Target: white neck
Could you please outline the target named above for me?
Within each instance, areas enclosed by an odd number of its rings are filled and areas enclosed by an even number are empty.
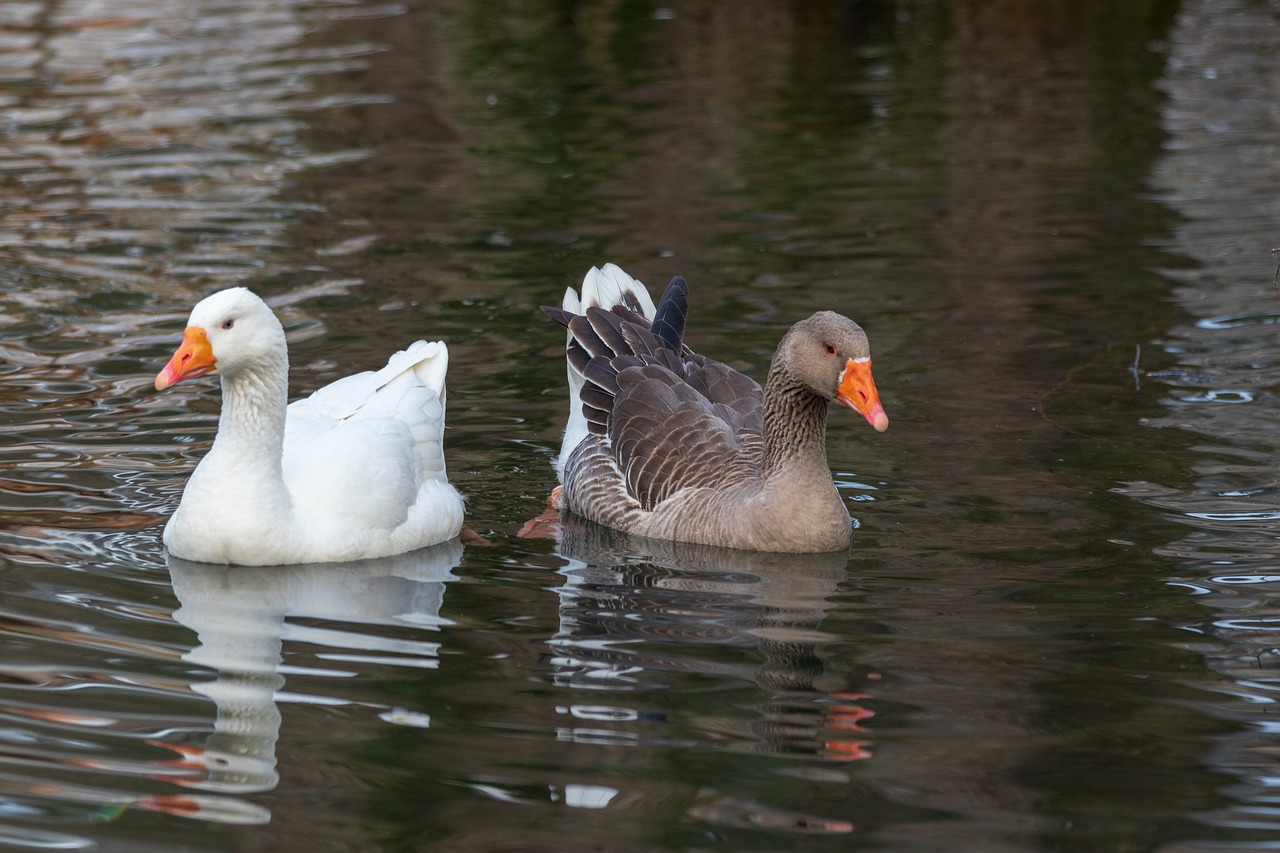
[[[287,355],[222,378],[222,406],[217,435],[210,451],[201,465],[247,485],[251,480],[253,489],[261,489],[265,485],[284,490],[282,463],[287,401]]]

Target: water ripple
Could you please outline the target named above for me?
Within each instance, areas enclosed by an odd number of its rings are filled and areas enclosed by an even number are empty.
[[[282,244],[283,229],[304,208],[277,199],[278,188],[291,172],[363,158],[365,151],[311,153],[298,139],[308,112],[389,102],[380,93],[316,93],[316,80],[362,71],[381,48],[368,42],[309,47],[298,43],[310,21],[336,20],[330,10],[299,1],[266,7],[246,0],[196,8],[172,8],[166,17],[150,0],[123,0],[106,19],[95,2],[59,3],[48,21],[36,3],[34,15],[15,15],[0,46],[0,67],[13,89],[0,119],[7,145],[0,157],[0,181],[14,187],[0,206],[0,268],[7,266],[18,281],[35,277],[68,290],[102,282],[150,289],[165,280],[227,285],[262,273]],[[399,15],[401,6],[360,7],[362,16]]]
[[[1195,324],[1197,328],[1208,330],[1232,329],[1257,325],[1270,325],[1280,323],[1280,313],[1265,312],[1267,313],[1247,313],[1231,314],[1199,319]]]
[[[1234,722],[1237,728],[1222,736],[1209,762],[1213,770],[1240,780],[1226,791],[1230,803],[1204,817],[1212,826],[1276,830],[1278,813],[1272,805],[1271,711],[1280,687],[1275,650],[1280,629],[1275,568],[1280,558],[1274,455],[1276,426],[1273,385],[1280,357],[1273,328],[1280,314],[1265,307],[1275,304],[1257,245],[1271,246],[1276,197],[1257,180],[1259,169],[1274,175],[1271,138],[1278,119],[1276,78],[1267,63],[1247,58],[1269,56],[1278,30],[1271,10],[1232,2],[1185,4],[1171,43],[1164,125],[1172,143],[1152,177],[1179,218],[1169,248],[1192,262],[1181,272],[1168,271],[1180,304],[1191,318],[1171,328],[1163,345],[1189,370],[1211,371],[1214,389],[1198,394],[1175,389],[1165,401],[1167,415],[1148,423],[1212,438],[1189,448],[1186,477],[1175,485],[1129,484],[1119,490],[1168,511],[1170,519],[1194,530],[1154,549],[1178,562],[1169,583],[1192,592],[1201,621],[1193,616],[1180,626],[1198,638],[1189,648],[1202,657],[1214,680],[1197,685],[1226,698],[1202,704],[1208,714]]]

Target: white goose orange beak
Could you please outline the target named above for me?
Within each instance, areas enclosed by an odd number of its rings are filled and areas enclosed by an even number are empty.
[[[836,398],[838,402],[862,414],[877,431],[882,432],[888,429],[888,418],[881,404],[871,371],[870,359],[860,360],[849,359],[838,386]]]
[[[216,360],[204,329],[192,325],[185,330],[182,343],[161,372],[156,376],[154,384],[157,390],[163,390],[179,382],[204,375],[215,369]]]

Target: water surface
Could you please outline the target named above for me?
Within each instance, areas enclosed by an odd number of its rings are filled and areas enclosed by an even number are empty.
[[[1276,92],[1280,6],[1244,0],[1106,2],[514,3],[223,0],[202,4],[18,2],[0,9],[0,433],[0,842],[15,849],[182,850],[1256,850],[1279,846],[1272,763],[1276,611],[1275,336]],[[869,330],[889,432],[834,411],[828,439],[831,468],[859,528],[848,555],[754,555],[632,540],[573,523],[555,540],[516,537],[547,496],[565,405],[562,335],[538,310],[605,260],[619,263],[655,290],[677,273],[692,284],[691,344],[760,378],[784,329],[815,309],[842,310]],[[218,391],[211,379],[156,393],[151,386],[196,299],[234,283],[252,285],[278,310],[290,338],[293,390],[303,394],[422,336],[450,342],[448,464],[483,540],[358,565],[239,570],[169,561],[158,532],[216,427]]]

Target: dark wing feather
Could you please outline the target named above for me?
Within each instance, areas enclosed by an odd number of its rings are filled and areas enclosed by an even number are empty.
[[[623,332],[624,320],[620,315],[593,307],[588,309],[585,318],[596,338],[598,338],[603,348],[598,350],[592,349],[592,355],[619,355],[626,354],[631,351]]]
[[[566,352],[569,363],[573,366],[576,371],[580,373],[585,373],[593,357],[575,340],[569,343]]]
[[[644,357],[651,357],[662,350],[662,342],[653,336],[648,330],[633,324],[627,324],[621,329],[627,348],[634,354]]]
[[[715,406],[717,413],[738,430],[763,431],[762,388],[756,381],[724,364],[699,357],[702,363],[687,370],[685,376],[687,382]]]
[[[656,363],[620,372],[618,389],[608,426],[612,453],[625,478],[629,492],[646,511],[685,488],[717,488],[757,473],[759,436],[743,435],[725,418],[721,406],[710,402],[680,376]]]
[[[688,312],[688,287],[683,277],[677,276],[670,281],[657,307],[650,331],[670,349],[676,352],[682,351],[684,330]]]
[[[585,380],[580,395],[583,411],[590,433],[597,435],[607,435],[610,414],[615,404],[615,397],[619,389],[617,378],[620,370],[644,363],[635,356],[624,355],[611,357],[601,356],[584,360],[580,357],[575,359],[572,345],[569,357]]]
[[[543,311],[570,330],[572,339],[567,350],[570,362],[585,379],[580,398],[590,433],[606,440],[584,448],[578,463],[588,467],[582,472],[590,478],[605,477],[613,482],[574,487],[584,497],[604,489],[616,501],[625,484],[627,511],[651,509],[684,488],[717,487],[757,474],[763,450],[760,387],[755,381],[721,363],[696,355],[682,341],[688,310],[688,287],[679,276],[667,286],[651,324],[637,305],[623,303],[608,310],[592,305],[582,315],[544,306]]]
[[[568,327],[573,337],[573,343],[585,350],[591,357],[618,355],[613,346],[620,338],[620,334],[613,334],[607,323],[593,322],[593,314],[598,319],[602,312],[597,308],[589,308],[587,315],[574,316]],[[598,327],[605,330],[608,340],[601,336]]]
[[[567,328],[574,317],[579,316],[557,307],[547,306],[541,306],[542,311],[558,323]]]

